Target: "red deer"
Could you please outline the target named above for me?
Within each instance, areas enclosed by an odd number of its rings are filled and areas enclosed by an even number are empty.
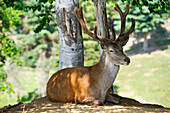
[[[120,34],[116,40],[114,29],[112,27],[112,37],[111,39],[105,38],[102,37],[97,35],[97,25],[96,23],[94,29],[94,33],[93,33],[89,30],[88,29],[85,23],[83,16],[82,7],[78,8],[75,8],[74,12],[73,12],[76,16],[84,30],[88,35],[96,39],[100,42],[103,52],[98,63],[92,66],[88,67],[79,66],[79,67],[66,68],[58,71],[52,75],[47,84],[47,86],[46,90],[48,99],[55,102],[73,102],[82,104],[95,105],[101,105],[105,103],[103,102],[108,102],[119,103],[119,99],[108,93],[109,89],[112,85],[117,75],[119,69],[119,65],[127,65],[130,63],[130,59],[123,52],[123,46],[127,43],[129,39],[129,35],[133,32],[135,27],[135,23],[134,19],[131,19],[132,24],[130,28],[126,33],[125,31],[125,27],[126,17],[128,13],[129,9],[129,4],[126,5],[126,11],[123,13],[118,5],[116,3],[115,10],[120,14],[121,20],[121,30]]]

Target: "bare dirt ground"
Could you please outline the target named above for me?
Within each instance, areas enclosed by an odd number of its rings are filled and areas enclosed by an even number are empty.
[[[148,113],[146,112],[158,113],[162,112],[166,113],[170,112],[170,108],[164,108],[163,106],[150,104],[143,104],[133,99],[121,97],[120,98],[121,103],[117,105],[111,103],[107,103],[102,106],[93,106],[83,105],[79,104],[77,105],[73,103],[58,103],[52,102],[47,99],[47,97],[43,97],[41,98],[35,99],[31,102],[27,104],[19,103],[18,105],[10,106],[6,106],[0,109],[0,112],[3,113],[41,113],[46,113],[71,112],[92,112],[106,112],[108,113],[113,112],[120,113],[118,112],[129,113]]]

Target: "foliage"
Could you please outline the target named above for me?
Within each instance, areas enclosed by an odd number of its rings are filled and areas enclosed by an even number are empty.
[[[12,31],[10,29],[10,27],[12,27],[16,29],[16,27],[19,23],[20,25],[20,16],[24,14],[20,11],[18,10],[17,10],[13,7],[14,3],[11,7],[6,0],[1,0],[0,3],[0,24],[1,22],[0,27],[0,32],[3,33]]]
[[[29,1],[26,7],[27,10],[24,13],[25,16],[22,19],[22,24],[18,30],[19,35],[17,35],[17,40],[21,41],[20,42],[17,46],[21,49],[24,62],[25,66],[36,67],[36,65],[39,55],[39,50],[45,50],[48,57],[49,59],[51,55],[55,55],[54,54],[53,50],[51,54],[50,50],[51,51],[50,49],[58,43],[58,38],[57,40],[58,35],[56,32],[56,25],[54,9],[54,5],[52,0],[29,0]],[[53,57],[53,61],[55,59],[56,61],[49,65],[53,67],[54,67],[58,64],[54,63],[59,61],[58,57],[57,59]]]
[[[143,9],[142,7],[147,7],[147,8],[150,12],[151,13],[158,12],[156,11],[163,10],[169,10],[169,1],[167,0],[148,0],[150,1],[146,0],[120,0],[124,2],[125,1],[126,1],[132,5],[139,8],[141,12]]]
[[[38,24],[34,30],[35,33],[36,31],[36,33],[41,31],[44,27],[45,26],[47,26],[51,23],[49,22],[55,21],[54,16],[55,18],[54,13],[55,15],[54,4],[54,0],[35,0],[37,1],[33,0],[30,0],[28,6],[27,5],[27,10],[32,10],[30,11],[34,12],[35,15],[34,16],[38,17]]]
[[[15,2],[14,3],[14,4],[9,3],[10,1],[1,0],[0,3],[0,37],[0,90],[1,88],[0,93],[7,91],[8,95],[9,94],[12,92],[14,92],[12,88],[10,83],[6,82],[7,75],[4,69],[4,65],[7,60],[7,58],[10,58],[10,61],[11,63],[14,62],[18,65],[21,65],[22,63],[20,59],[18,56],[20,52],[19,51],[16,47],[14,43],[7,35],[7,33],[11,32],[11,26],[14,29],[16,29],[16,26],[20,24],[20,17],[23,13],[20,11],[16,9],[15,9],[14,5],[20,5]]]
[[[84,41],[84,57],[85,63],[84,61],[85,66],[92,66],[92,65],[97,63],[99,60],[100,55],[99,52],[99,45],[97,41],[92,40],[90,41],[89,39],[88,41]]]
[[[98,41],[93,38],[89,36],[84,32],[83,31],[83,36],[84,52],[84,65],[87,66],[91,66],[95,64],[99,61],[100,54],[99,53],[99,46]],[[94,29],[94,25],[96,21],[96,15],[95,11],[94,2],[93,0],[81,0],[80,2],[80,6],[83,7],[84,19],[85,17],[86,24],[91,31]]]
[[[17,39],[21,41],[21,43],[17,45],[19,49],[20,48],[21,49],[24,61],[25,66],[34,67],[36,67],[36,65],[39,55],[39,50],[45,50],[47,54],[49,52],[51,52],[47,49],[54,48],[52,47],[56,44],[55,39],[52,39],[52,35],[49,31],[45,30],[42,30],[42,31],[38,33],[28,34],[22,34],[17,36]],[[53,52],[49,54],[48,59],[51,55],[55,55],[54,56],[59,54],[59,50],[57,53]],[[54,32],[55,36],[54,34],[55,38],[58,36],[56,36],[56,32]],[[58,50],[60,49],[57,46]],[[55,65],[57,64],[52,63]],[[54,67],[53,65],[50,66]],[[55,61],[56,62],[59,60]]]
[[[50,24],[49,23],[52,21],[54,21],[54,12],[55,14],[54,7],[54,0],[36,0],[36,3],[35,0],[31,0],[30,4],[27,7],[28,10],[32,10],[34,12],[39,11],[42,13],[37,14],[37,16],[39,20],[38,24],[34,31],[37,32],[41,31],[45,25],[46,26]],[[125,2],[124,1],[128,2],[135,7],[140,9],[141,12],[143,8],[141,7],[146,7],[151,13],[160,11],[161,10],[168,10],[169,8],[169,1],[165,0],[150,0],[152,1],[142,0],[138,1],[134,0],[121,0],[121,1]],[[80,6],[85,6],[84,9],[84,10],[86,13],[86,17],[89,17],[90,19],[90,21],[86,21],[89,23],[90,27],[92,27],[94,23],[95,17],[95,12],[93,13],[94,8],[93,3],[95,1],[91,0],[80,0]],[[110,6],[113,8],[115,2],[120,2],[120,0],[113,1],[106,0],[107,3],[105,3],[110,5],[107,5],[107,7],[108,9],[112,8]],[[108,15],[111,11],[112,13],[113,11],[114,10],[107,10]],[[87,12],[90,11],[90,13]]]
[[[148,32],[154,29],[156,29],[156,25],[159,24],[164,24],[165,17],[166,19],[167,17],[166,12],[163,10],[155,12],[150,13],[147,7],[142,7],[142,11],[139,10],[139,8],[133,7],[130,13],[129,18],[133,18],[132,17],[136,20],[136,32]]]
[[[152,30],[156,29],[156,25],[159,24],[163,24],[165,19],[169,16],[168,15],[167,11],[165,11],[166,7],[165,9],[158,7],[160,8],[153,7],[153,10],[155,11],[150,12],[149,9],[150,11],[149,7],[147,7],[141,3],[140,7],[136,6],[131,6],[130,9],[129,13],[127,17],[127,22],[126,29],[129,29],[131,25],[131,18],[134,18],[136,22],[135,29],[136,32],[148,32]],[[120,18],[119,13],[115,12],[115,10],[110,10],[112,11],[111,13],[109,9],[108,12],[108,18],[110,18],[114,20],[114,28],[118,31],[120,28]],[[125,11],[126,5],[123,1],[122,3],[121,0],[120,0],[117,2],[121,8]],[[113,9],[114,3],[110,1],[109,3],[108,1],[107,7]],[[151,4],[156,3],[151,1],[147,3]],[[129,1],[130,3],[136,1]],[[134,4],[132,3],[132,5],[136,5]]]
[[[161,0],[151,1],[143,0],[139,1],[133,0],[118,0],[117,2],[122,9],[125,10],[126,6],[125,1],[130,3],[131,4],[130,11],[127,17],[127,25],[126,29],[128,29],[131,25],[131,18],[133,18],[136,20],[136,24],[135,28],[136,32],[148,32],[154,29],[155,29],[157,24],[163,24],[165,19],[168,17],[168,14],[166,10],[168,10],[168,1]],[[107,14],[109,25],[114,24],[114,27],[116,31],[119,31],[120,27],[120,17],[118,13],[114,10],[115,2],[116,1],[110,1],[108,0],[106,4],[107,12]],[[90,28],[93,28],[95,21],[95,14],[92,9],[92,7],[94,7],[92,2],[91,0],[89,1],[84,1],[79,5],[84,7],[85,17],[86,19],[91,18],[89,22],[88,20],[87,23],[88,23]],[[114,19],[114,23],[110,23],[110,19]],[[88,7],[86,6],[87,4],[88,6]],[[124,2],[121,2],[122,1]]]
[[[86,21],[87,26],[91,27],[89,28],[94,28],[94,23],[95,25],[96,18],[95,13],[96,15],[95,10],[94,4],[92,0],[88,0],[90,1],[83,1],[85,2],[81,1],[80,4],[80,6],[83,7],[83,11],[84,17]]]

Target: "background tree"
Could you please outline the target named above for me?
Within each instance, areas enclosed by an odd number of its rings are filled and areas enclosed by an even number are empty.
[[[79,6],[78,1],[79,0],[56,0],[56,14],[58,29],[59,34],[60,52],[59,70],[63,68],[70,67],[79,66],[83,66],[84,64],[83,47],[83,41],[82,37],[81,28],[79,23],[76,18],[72,13],[72,12],[74,9],[74,8]]]
[[[109,29],[107,19],[106,3],[106,0],[95,0],[94,3],[94,4],[96,11],[97,22],[98,28],[98,34],[103,37],[108,38],[109,38]],[[102,53],[102,49],[100,47],[100,55]]]

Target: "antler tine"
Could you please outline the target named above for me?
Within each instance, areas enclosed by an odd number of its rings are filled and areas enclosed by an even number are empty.
[[[95,21],[94,33],[93,37],[96,39],[98,39],[97,32],[97,23]]]
[[[100,41],[104,38],[102,37],[97,35],[97,23],[95,23],[94,33],[93,33],[89,30],[88,29],[85,23],[82,10],[82,7],[78,8],[80,9],[76,8],[74,9],[73,14],[76,16],[80,23],[86,33],[87,34],[92,37]]]
[[[113,41],[117,38],[116,37],[115,31],[113,25],[111,26],[111,30],[112,36],[111,41]]]
[[[114,20],[110,18],[109,17],[109,21],[111,25],[110,25],[111,35],[111,40],[110,38],[111,42],[115,40],[116,38],[116,36],[114,28]],[[113,24],[111,24],[111,23],[112,23]]]
[[[123,32],[124,34],[125,29],[126,19],[126,17],[129,11],[129,4],[127,3],[126,7],[126,11],[123,13],[119,6],[117,5],[119,4],[115,4],[116,6],[115,5],[115,10],[120,14],[121,20],[121,30],[120,34],[121,36]]]
[[[134,31],[135,27],[135,20],[131,18],[132,25],[131,26],[129,30],[125,33],[124,32],[124,36],[120,38],[122,38],[123,39],[127,37]]]

